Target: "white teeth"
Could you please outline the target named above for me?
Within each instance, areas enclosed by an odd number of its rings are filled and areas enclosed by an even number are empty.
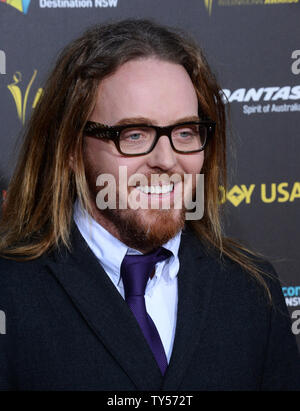
[[[172,183],[168,185],[158,186],[136,186],[136,188],[146,194],[150,194],[148,193],[155,194],[166,194],[172,191],[173,191],[174,185],[174,183]]]

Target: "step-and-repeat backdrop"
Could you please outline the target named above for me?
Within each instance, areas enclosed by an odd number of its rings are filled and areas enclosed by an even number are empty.
[[[222,201],[228,212],[226,223],[227,233],[240,240],[251,248],[264,254],[274,265],[281,279],[283,290],[292,320],[292,330],[300,343],[300,163],[300,0],[55,0],[0,0],[0,191],[6,190],[15,162],[23,129],[42,92],[43,82],[54,63],[59,51],[71,40],[76,37],[92,24],[116,20],[128,17],[152,18],[161,23],[181,28],[191,34],[201,45],[228,99],[231,113],[230,135],[235,147],[235,155],[230,155],[229,167],[230,179],[229,190],[225,193],[221,186]]]

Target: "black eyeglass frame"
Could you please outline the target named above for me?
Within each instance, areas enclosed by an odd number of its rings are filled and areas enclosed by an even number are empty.
[[[112,140],[114,143],[119,153],[127,157],[134,157],[149,154],[155,147],[160,137],[164,135],[168,137],[172,148],[176,153],[183,154],[190,154],[203,151],[207,143],[208,139],[214,135],[216,123],[208,119],[206,120],[185,122],[163,127],[147,124],[129,124],[117,126],[109,126],[99,123],[91,121],[87,121],[83,131],[86,136],[92,137],[97,139]],[[127,128],[136,128],[139,127],[146,127],[153,128],[156,132],[155,138],[150,148],[146,152],[140,153],[134,153],[128,154],[121,151],[119,138],[122,131]],[[173,129],[180,126],[192,125],[206,126],[207,133],[205,141],[201,148],[196,150],[182,151],[175,148],[172,139],[172,133]]]

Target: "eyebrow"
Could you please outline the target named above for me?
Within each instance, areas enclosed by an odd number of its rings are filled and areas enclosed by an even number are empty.
[[[131,118],[124,118],[118,121],[114,126],[119,126],[131,124],[142,124],[155,125],[156,122],[148,118],[144,117],[133,117]],[[184,117],[176,120],[171,124],[177,124],[187,122],[200,121],[200,120],[199,116],[187,116],[189,117]]]

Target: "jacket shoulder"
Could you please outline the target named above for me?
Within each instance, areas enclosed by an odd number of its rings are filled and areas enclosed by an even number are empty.
[[[193,231],[189,226],[183,231],[182,236],[181,255],[196,262],[200,259],[210,266],[211,272],[214,272],[215,278],[220,288],[222,283],[225,287],[229,286],[232,291],[237,290],[240,292],[254,292],[257,296],[262,294],[263,300],[268,301],[267,294],[282,304],[282,293],[280,279],[272,263],[267,259],[262,256],[248,252],[239,247],[239,250],[241,255],[247,258],[248,262],[251,263],[255,273],[251,272],[240,264],[227,256],[201,239],[198,234]]]
[[[0,257],[0,292],[7,286],[17,286],[20,282],[23,283],[25,279],[27,283],[30,282],[30,279],[34,279],[41,269],[44,263],[42,258],[37,259],[28,261],[23,261],[11,259]]]

